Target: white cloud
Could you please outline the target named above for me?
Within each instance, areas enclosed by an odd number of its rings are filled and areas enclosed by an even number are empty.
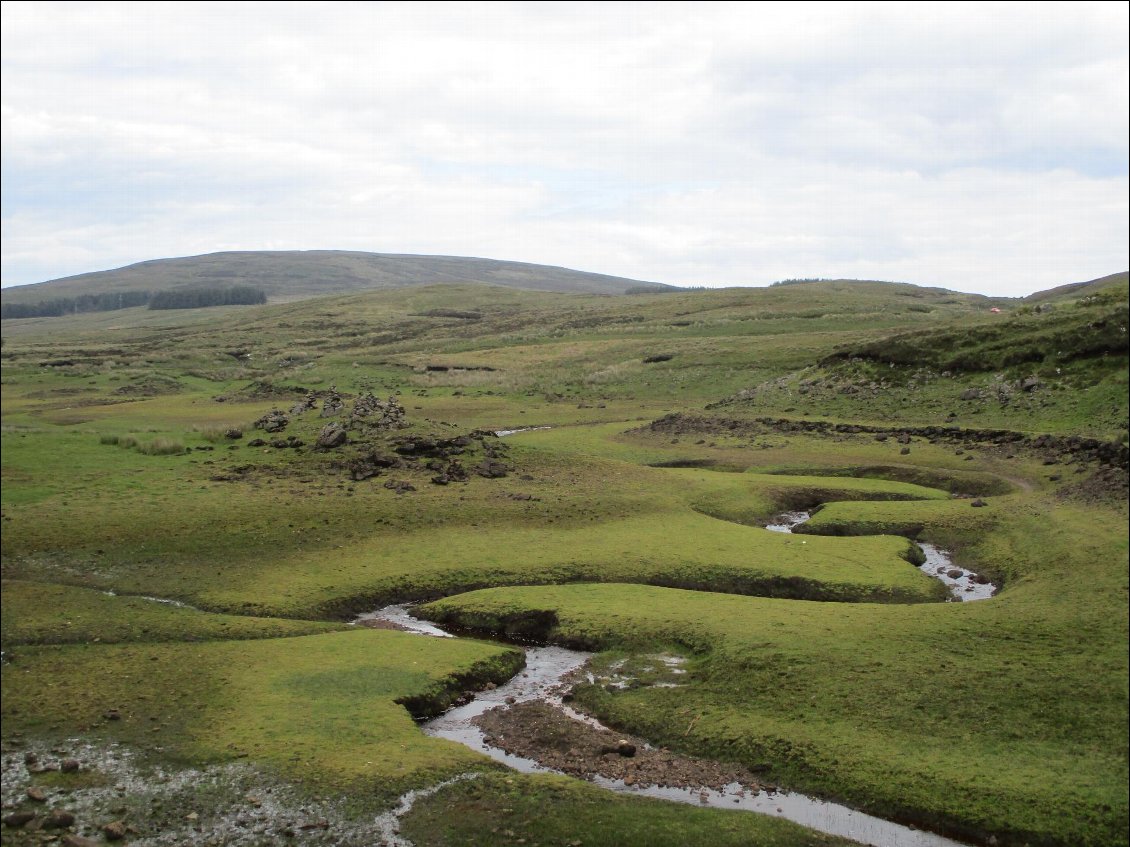
[[[549,263],[676,283],[749,285],[787,276],[869,276],[1014,295],[1127,267],[1127,8],[1125,4],[82,4],[6,2],[3,7],[3,280],[28,282],[162,256],[230,249],[339,248],[489,256]]]

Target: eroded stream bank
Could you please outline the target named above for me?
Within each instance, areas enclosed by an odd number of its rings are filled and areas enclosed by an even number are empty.
[[[951,601],[963,602],[987,599],[995,594],[997,587],[986,578],[972,571],[958,566],[953,563],[949,553],[935,545],[923,542],[916,542],[925,556],[925,562],[918,567],[925,574],[940,581],[948,587]],[[813,513],[809,511],[789,511],[776,516],[765,528],[770,531],[785,533],[792,533],[794,529],[809,520]]]
[[[960,842],[878,818],[840,805],[762,784],[755,775],[737,766],[679,755],[664,749],[654,749],[644,740],[611,731],[592,718],[573,711],[564,703],[572,683],[593,654],[552,646],[527,648],[526,668],[508,682],[476,695],[473,700],[423,724],[425,734],[459,742],[519,771],[561,773],[583,778],[608,790],[712,808],[749,811],[784,818],[822,832],[845,837],[873,847],[962,847]],[[431,637],[451,637],[433,624],[413,618],[405,606],[391,606],[360,617],[359,624],[387,626]]]

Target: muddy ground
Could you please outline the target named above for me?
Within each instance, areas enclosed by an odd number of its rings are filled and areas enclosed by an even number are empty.
[[[590,778],[595,775],[622,780],[628,785],[709,788],[720,790],[733,783],[739,783],[754,792],[773,788],[764,784],[751,772],[737,765],[683,756],[662,748],[652,749],[641,739],[588,725],[567,716],[559,709],[544,702],[532,701],[490,710],[474,720],[484,732],[486,742],[510,753],[535,760],[546,766],[577,777]]]

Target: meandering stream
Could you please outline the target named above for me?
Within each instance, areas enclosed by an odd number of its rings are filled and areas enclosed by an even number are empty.
[[[696,787],[639,786],[594,775],[591,780],[595,785],[614,791],[699,806],[754,812],[784,818],[823,832],[848,838],[873,847],[962,847],[960,842],[871,816],[848,807],[793,792],[777,791],[752,791],[736,782],[720,790]],[[561,698],[567,688],[566,677],[583,666],[593,654],[552,646],[526,648],[526,668],[505,684],[478,694],[475,699],[423,724],[423,731],[430,736],[456,741],[523,773],[556,772],[535,760],[515,755],[490,744],[474,719],[488,710],[538,699],[562,709],[567,716],[600,726],[596,721],[563,705]],[[434,624],[414,618],[405,606],[390,606],[359,617],[356,622],[380,620],[423,636],[452,637]]]
[[[963,602],[987,599],[993,596],[998,587],[974,572],[956,565],[952,562],[949,553],[934,545],[923,542],[917,542],[927,560],[918,568],[925,574],[940,581],[948,587],[953,601]],[[785,533],[792,533],[793,529],[811,519],[812,511],[790,511],[779,515],[766,525],[767,530]]]

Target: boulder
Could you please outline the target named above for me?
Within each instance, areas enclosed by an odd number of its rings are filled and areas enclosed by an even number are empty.
[[[345,429],[341,424],[335,422],[327,425],[321,430],[317,439],[316,446],[321,449],[334,449],[348,442],[348,434]]]

